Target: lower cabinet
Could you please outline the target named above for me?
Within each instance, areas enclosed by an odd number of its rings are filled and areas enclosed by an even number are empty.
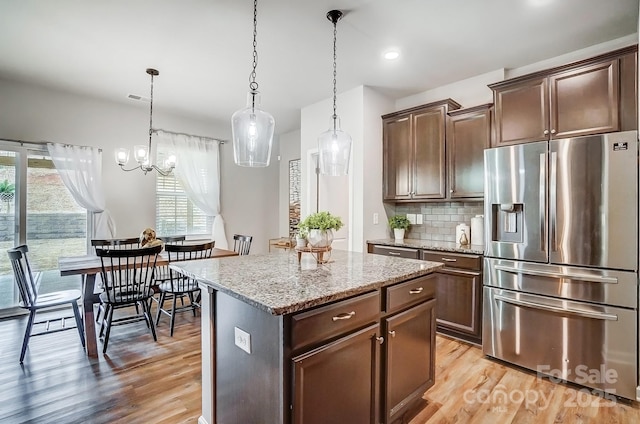
[[[295,424],[322,424],[335,423],[364,424],[395,423],[420,400],[425,391],[434,384],[436,316],[435,312],[436,274],[430,274],[328,305],[290,316],[291,380],[291,422]]]
[[[482,338],[482,256],[473,254],[446,253],[426,250],[423,253],[423,259],[445,263],[445,267],[439,270],[436,274],[438,278],[436,298],[438,299],[437,314],[437,328],[439,332],[469,341],[474,343],[481,344]]]
[[[385,380],[385,399],[384,410],[387,416],[385,422],[392,423],[400,419],[405,406],[422,397],[425,391],[434,384],[435,324],[435,298],[385,319],[385,326],[387,341],[385,348],[386,371]]]
[[[380,360],[379,325],[376,324],[320,347],[309,352],[293,358],[294,374],[294,398],[293,405],[294,417],[293,422],[297,424],[358,423],[367,424],[378,423],[378,371]],[[343,405],[348,407],[332,407],[332,405]]]

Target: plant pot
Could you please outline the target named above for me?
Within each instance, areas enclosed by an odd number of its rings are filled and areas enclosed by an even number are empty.
[[[401,241],[404,239],[405,229],[393,229],[394,233],[394,237],[396,241]]]
[[[330,246],[333,240],[333,234],[332,230],[328,230],[310,229],[308,236],[308,241],[311,247],[317,248],[321,248]]]
[[[305,248],[307,244],[307,239],[305,238],[301,238],[297,237],[296,240],[296,247],[299,248]]]
[[[9,202],[14,199],[15,194],[11,192],[4,192],[0,193],[0,200],[7,202]]]

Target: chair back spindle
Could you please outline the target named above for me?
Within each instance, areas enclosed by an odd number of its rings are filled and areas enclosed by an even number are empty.
[[[233,237],[234,241],[234,251],[241,255],[248,255],[251,245],[253,236],[251,236],[236,234],[235,233]]]

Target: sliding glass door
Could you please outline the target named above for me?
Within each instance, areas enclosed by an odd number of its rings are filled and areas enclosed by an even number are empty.
[[[26,243],[30,249],[29,258],[35,271],[41,274],[40,293],[81,287],[79,278],[60,277],[57,268],[58,256],[70,256],[86,254],[87,244],[87,215],[86,210],[78,206],[64,185],[45,149],[37,147],[29,148],[23,146],[15,147],[8,143],[0,145],[0,316],[11,315],[16,309],[19,300],[6,250],[16,245]],[[13,197],[9,193],[13,187]]]

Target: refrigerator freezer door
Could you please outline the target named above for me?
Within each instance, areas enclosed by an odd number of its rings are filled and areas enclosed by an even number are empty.
[[[626,132],[549,141],[549,225],[550,263],[575,265],[636,271],[638,258],[637,244],[638,226],[638,144],[636,131]]]
[[[485,150],[485,256],[541,262],[547,262],[548,258],[547,215],[546,210],[547,196],[546,192],[547,176],[547,142],[537,142]]]

